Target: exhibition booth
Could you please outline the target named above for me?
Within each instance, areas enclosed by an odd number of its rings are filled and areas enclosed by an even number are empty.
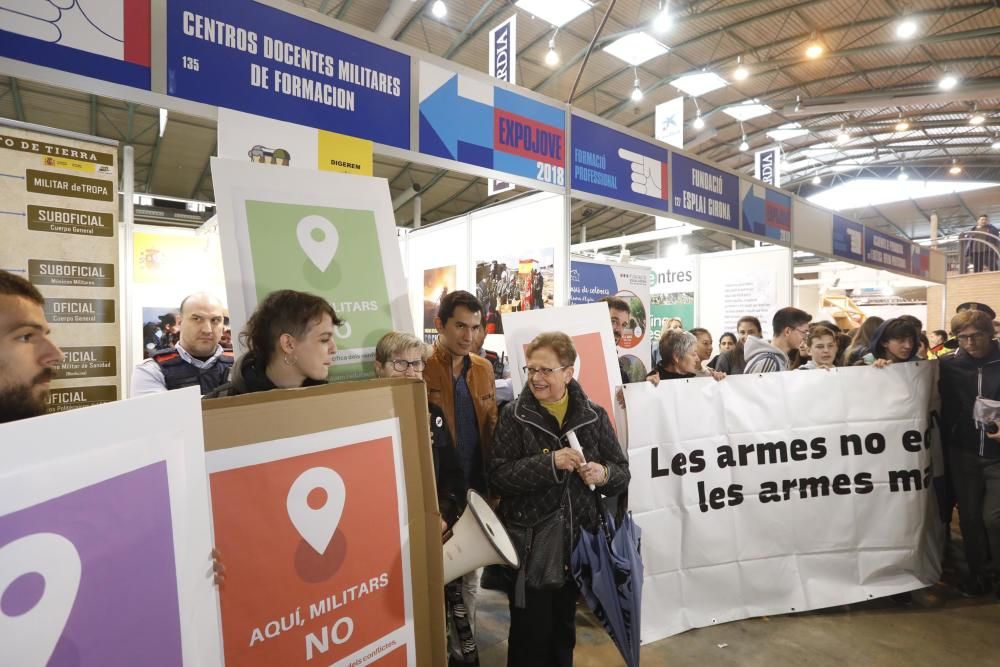
[[[651,485],[657,444],[781,430],[806,410],[788,390],[788,405],[761,407],[759,391],[747,392],[745,411],[760,423],[726,425],[716,411],[730,385],[698,385],[705,402],[696,425],[721,429],[688,436],[673,422],[632,423],[636,415],[687,409],[689,397],[638,395],[627,418],[614,405],[616,353],[650,369],[652,348],[670,317],[720,336],[746,314],[758,316],[768,337],[772,313],[790,303],[829,318],[850,317],[849,298],[924,290],[922,307],[871,302],[864,314],[928,316],[926,286],[945,282],[945,255],[814,205],[797,196],[552,99],[285,2],[238,0],[152,0],[126,30],[124,52],[46,45],[26,33],[0,41],[0,73],[215,123],[216,156],[192,189],[203,192],[210,176],[216,214],[195,227],[137,223],[134,147],[54,127],[0,121],[0,161],[14,186],[0,189],[0,213],[12,231],[0,249],[0,268],[26,277],[42,291],[54,337],[70,355],[53,388],[52,412],[100,404],[101,417],[122,425],[106,443],[86,410],[56,417],[47,438],[55,443],[59,426],[87,431],[86,450],[97,452],[94,479],[77,483],[68,467],[42,496],[150,466],[166,507],[167,553],[176,552],[182,623],[163,632],[185,664],[294,664],[302,664],[302,644],[335,664],[365,664],[380,652],[396,650],[406,664],[443,664],[439,530],[429,435],[417,422],[426,409],[424,387],[414,382],[352,383],[374,376],[374,345],[389,330],[409,331],[432,341],[437,303],[450,290],[472,291],[484,305],[487,334],[512,335],[506,350],[515,363],[537,326],[576,326],[596,355],[580,369],[604,384],[599,401],[633,440],[635,514],[680,516],[692,488],[673,489],[671,508]],[[233,344],[259,301],[278,288],[323,296],[345,320],[334,332],[338,350],[328,377],[341,383],[296,397],[259,395],[218,402],[204,410],[193,393],[165,398],[162,409],[185,415],[174,424],[151,407],[154,398],[125,402],[132,367],[152,348],[183,296],[199,290],[218,295],[227,304]],[[866,581],[858,581],[852,548],[802,533],[841,568],[822,591],[797,588],[754,597],[752,581],[774,581],[798,546],[757,543],[756,572],[735,573],[736,554],[706,551],[687,564],[700,587],[690,589],[684,619],[656,607],[680,596],[677,570],[652,585],[644,641],[723,620],[828,606],[907,590],[934,568],[905,527],[875,527],[887,535]],[[372,176],[379,157],[516,186],[503,200],[430,226],[420,225],[419,205],[393,202],[388,180]],[[362,555],[334,539],[340,514],[323,542],[326,558],[308,551],[313,530],[289,527],[284,495],[270,510],[257,508],[267,494],[298,482],[293,465],[327,466],[348,471],[327,486],[360,544],[374,545]],[[265,568],[243,580],[254,593],[220,608],[210,579],[209,522],[216,536],[232,537],[227,554],[270,553],[271,541],[295,545],[278,555],[291,589]],[[582,306],[579,320],[555,308],[591,303],[607,296],[623,298],[630,307],[624,333],[615,347],[602,307]],[[892,396],[918,384],[924,400],[931,384],[926,367],[884,374],[870,391]],[[391,520],[375,527],[363,503],[343,505],[345,482],[383,510]],[[619,211],[625,226],[587,226],[585,208]],[[847,423],[832,411],[808,427],[834,440]],[[919,524],[930,504],[893,495],[899,513]],[[704,536],[732,535],[734,524],[705,509]],[[333,613],[348,590],[367,592],[350,600],[353,618]],[[876,466],[908,465],[906,450],[896,449]],[[18,456],[12,476],[39,464],[30,452]],[[157,431],[140,454],[119,457],[145,437],[152,423]],[[21,500],[0,499],[0,529]],[[9,431],[26,443],[37,435],[26,422]],[[208,451],[208,486],[192,461]],[[171,561],[146,579],[174,581]],[[904,416],[892,415],[892,435],[903,437]],[[190,525],[171,524],[170,510],[195,519]],[[251,532],[243,522],[259,509],[264,518]],[[775,519],[811,523],[803,510]],[[672,549],[649,530],[651,549]],[[112,624],[93,637],[114,643]],[[772,396],[784,395],[771,379],[762,379]],[[169,448],[170,440],[184,441],[184,457]],[[311,53],[308,67],[286,53]],[[336,573],[338,588],[317,592]],[[268,487],[267,465],[281,482]],[[878,417],[856,416],[859,429]],[[235,479],[262,493],[241,492]],[[669,570],[675,553],[658,562]],[[725,601],[716,609],[698,600]]]

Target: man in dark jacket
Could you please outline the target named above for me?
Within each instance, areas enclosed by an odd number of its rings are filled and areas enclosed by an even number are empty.
[[[1000,351],[992,340],[992,322],[987,314],[975,309],[957,314],[951,321],[952,334],[958,339],[959,351],[940,361],[940,389],[942,404],[941,424],[943,441],[947,449],[950,471],[959,510],[963,543],[969,570],[969,578],[962,587],[963,593],[970,596],[986,594],[991,586],[990,578],[1000,573],[1000,435],[989,435],[983,425],[973,420],[972,409],[977,397],[1000,400]]]

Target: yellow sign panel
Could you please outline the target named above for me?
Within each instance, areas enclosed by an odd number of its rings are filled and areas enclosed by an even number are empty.
[[[350,174],[373,176],[373,142],[336,133],[320,130],[319,134],[318,169]]]

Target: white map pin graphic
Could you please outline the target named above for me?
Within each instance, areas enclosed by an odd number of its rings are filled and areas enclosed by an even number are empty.
[[[75,602],[80,583],[82,567],[79,555],[73,544],[66,538],[54,533],[36,533],[16,540],[0,548],[0,634],[2,638],[4,663],[26,667],[46,667],[58,643]],[[41,597],[36,602],[33,593],[24,598],[25,590],[15,583],[23,575],[39,574],[44,581]]]
[[[339,474],[330,468],[316,467],[305,471],[292,484],[287,497],[287,512],[295,528],[306,542],[319,554],[324,554],[338,527],[342,514],[346,497],[345,485]],[[314,509],[308,505],[308,497],[311,492],[318,488],[326,492],[326,501],[320,508]]]
[[[310,215],[301,219],[297,226],[297,239],[300,246],[315,266],[322,272],[326,271],[337,252],[339,244],[339,234],[335,226],[327,219],[318,215]],[[318,241],[313,237],[316,230],[322,233],[323,239]]]

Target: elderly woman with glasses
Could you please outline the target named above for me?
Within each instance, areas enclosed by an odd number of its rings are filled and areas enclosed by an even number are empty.
[[[664,332],[659,343],[660,360],[652,372],[647,376],[647,380],[657,385],[660,380],[681,379],[687,379],[706,374],[710,375],[717,380],[723,379],[727,374],[710,369],[705,369],[709,373],[703,373],[700,368],[701,360],[697,347],[697,337],[691,333],[681,330],[670,330]]]
[[[593,485],[600,494],[611,496],[626,491],[630,478],[629,468],[605,409],[590,401],[574,377],[577,354],[571,339],[566,334],[554,332],[540,334],[526,347],[525,377],[528,389],[503,409],[495,434],[489,469],[490,489],[502,496],[497,513],[509,530],[536,529],[551,524],[551,517],[560,510],[566,518],[563,544],[542,545],[532,540],[530,556],[523,547],[520,554],[522,566],[510,602],[510,627],[507,664],[512,667],[571,666],[575,641],[575,610],[578,590],[569,570],[569,557],[582,529],[595,531],[598,524],[597,500],[588,486]],[[539,547],[546,546],[562,558],[559,581],[549,581],[545,587],[533,587],[524,567],[543,550]],[[569,446],[568,435],[574,433],[582,449],[582,454]]]

